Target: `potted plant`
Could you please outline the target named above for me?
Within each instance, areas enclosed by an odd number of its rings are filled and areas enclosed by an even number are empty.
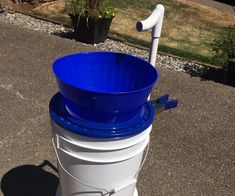
[[[65,8],[66,11],[69,15],[70,16],[73,27],[74,28],[75,38],[79,41],[91,44],[102,42],[106,40],[109,30],[111,22],[115,15],[115,13],[114,9],[110,5],[110,1],[108,0],[67,0]]]
[[[214,53],[213,57],[213,61],[217,63],[218,64],[225,66],[224,67],[227,71],[227,80],[231,85],[235,86],[235,26],[230,26],[223,32],[221,34],[218,38],[216,38],[212,44],[212,52]]]

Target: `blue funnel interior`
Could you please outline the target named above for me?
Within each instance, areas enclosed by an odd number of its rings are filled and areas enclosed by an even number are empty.
[[[151,86],[156,82],[157,78],[157,72],[153,66],[147,62],[139,58],[129,55],[119,53],[105,52],[89,52],[85,53],[74,54],[60,58],[54,62],[53,66],[53,70],[57,78],[61,81],[76,88],[83,90],[99,93],[111,94],[126,93],[141,91]]]
[[[55,61],[53,65],[53,70],[57,80],[60,92],[63,96],[66,107],[70,113],[75,117],[97,122],[108,123],[119,123],[130,119],[142,110],[147,98],[153,87],[158,77],[156,69],[149,63],[139,58],[129,55],[119,53],[105,52],[89,52],[85,53],[79,53],[62,57]]]

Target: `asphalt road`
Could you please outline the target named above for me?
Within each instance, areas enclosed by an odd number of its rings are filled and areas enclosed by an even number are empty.
[[[178,98],[180,103],[178,108],[156,115],[153,125],[149,155],[139,177],[138,188],[140,196],[156,196],[185,195],[196,196],[201,195],[210,196],[235,195],[234,185],[235,181],[235,119],[235,89],[212,81],[202,81],[200,78],[166,69],[158,68],[160,75],[159,80],[153,91],[152,97],[156,97],[169,92],[172,98]],[[35,32],[4,23],[0,23],[0,158],[1,194],[7,196],[49,196],[54,195],[58,181],[56,171],[56,159],[51,144],[50,127],[48,111],[48,104],[51,97],[58,91],[55,79],[51,70],[51,63],[60,56],[76,52],[93,50],[91,48],[72,41],[43,33]]]

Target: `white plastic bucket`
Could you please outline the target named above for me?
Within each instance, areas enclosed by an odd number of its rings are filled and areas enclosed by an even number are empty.
[[[58,161],[60,188],[58,196],[111,196],[109,195],[118,196],[137,196],[138,194],[136,188],[137,177],[146,157],[143,158],[144,149],[149,146],[149,136],[152,126],[149,126],[146,130],[135,136],[127,138],[115,140],[101,140],[84,137],[66,130],[58,125],[52,120],[51,121],[53,133],[53,143]]]

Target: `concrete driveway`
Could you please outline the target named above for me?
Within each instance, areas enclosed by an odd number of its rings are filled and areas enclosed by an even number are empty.
[[[203,81],[199,78],[159,67],[160,78],[153,92],[152,98],[169,92],[173,98],[178,98],[181,104],[178,108],[156,115],[151,136],[150,152],[139,178],[138,186],[139,196],[178,195],[196,196],[201,195],[210,196],[235,195],[234,182],[235,160],[235,89],[212,81]],[[48,105],[50,99],[58,90],[51,69],[51,63],[60,56],[76,52],[94,50],[91,48],[72,41],[43,33],[35,32],[4,23],[0,23],[0,134],[0,162],[1,194],[7,196],[54,196],[58,181],[56,170],[56,159],[51,144]]]

